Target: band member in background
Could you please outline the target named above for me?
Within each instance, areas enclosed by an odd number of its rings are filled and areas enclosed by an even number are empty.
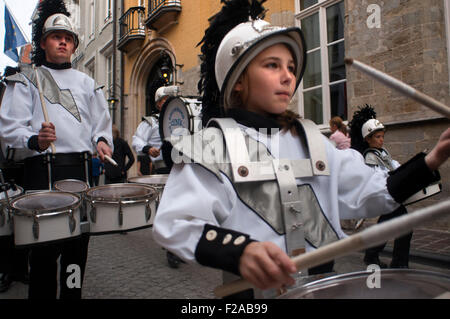
[[[32,60],[37,67],[41,87],[49,117],[49,122],[45,122],[36,81],[36,74],[30,66],[23,66],[20,73],[8,78],[8,85],[2,103],[0,114],[0,133],[6,144],[14,148],[26,150],[24,185],[25,190],[44,190],[49,188],[49,184],[61,179],[78,179],[91,182],[91,154],[95,149],[103,161],[105,155],[112,156],[112,144],[111,121],[107,104],[100,86],[96,85],[93,79],[71,67],[71,58],[77,48],[79,40],[71,21],[63,0],[42,0],[38,8],[38,17],[33,23],[33,36],[34,48]],[[49,244],[36,245],[31,248],[29,298],[57,298],[57,260],[60,256],[60,281],[59,290],[61,299],[81,299],[81,291],[87,257],[89,237],[86,233],[77,238]],[[81,272],[81,287],[68,287],[67,282],[69,265],[78,265]],[[55,145],[56,153],[48,156],[52,152],[51,143]],[[47,158],[51,161],[50,169],[46,162]]]

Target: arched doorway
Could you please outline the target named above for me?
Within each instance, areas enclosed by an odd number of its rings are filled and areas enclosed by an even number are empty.
[[[160,52],[160,57],[154,64],[151,70],[147,79],[145,94],[145,112],[146,116],[148,116],[159,112],[155,105],[155,96],[156,90],[162,86],[173,85],[173,69],[172,62],[169,56],[163,51]]]

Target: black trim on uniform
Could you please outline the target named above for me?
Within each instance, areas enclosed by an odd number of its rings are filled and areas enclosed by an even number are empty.
[[[109,145],[107,140],[103,137],[99,137],[97,141],[97,144],[102,141],[103,142],[107,144],[108,145]]]
[[[245,126],[253,128],[256,130],[266,129],[268,134],[270,134],[272,128],[276,128],[281,129],[282,127],[277,123],[276,119],[269,116],[271,115],[265,116],[243,109],[236,108],[232,108],[227,111],[227,117],[231,117],[237,122]]]
[[[399,203],[401,203],[411,196],[432,183],[440,180],[440,175],[438,171],[432,172],[426,164],[425,159],[426,153],[419,153],[404,164],[395,170],[390,172],[387,181],[387,188],[392,197]]]
[[[202,265],[227,271],[239,276],[240,276],[239,266],[240,258],[246,246],[255,240],[250,239],[250,236],[233,230],[222,228],[208,224],[205,224],[203,232],[195,251],[195,257],[198,263]],[[223,243],[224,239],[226,235],[231,235],[231,239],[227,243]],[[241,243],[235,243],[235,240],[243,235],[244,239]],[[208,232],[210,236],[208,240],[207,237]]]
[[[43,64],[44,65],[49,68],[57,70],[71,69],[72,68],[72,64],[70,62],[58,64],[49,62],[48,61],[44,61]]]
[[[142,152],[145,154],[149,154],[148,153],[151,147],[150,145],[147,145],[142,148]]]
[[[40,149],[38,142],[38,135],[34,135],[29,138],[27,145],[30,150],[34,150],[38,152],[43,152]]]

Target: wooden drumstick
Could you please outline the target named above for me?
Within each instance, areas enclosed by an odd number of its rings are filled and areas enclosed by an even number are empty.
[[[32,66],[34,70],[36,78],[36,85],[39,93],[41,105],[44,117],[45,122],[50,122],[47,110],[46,105],[41,87],[39,75],[36,67],[34,63],[33,66]],[[50,144],[52,152],[54,155],[56,153],[56,149],[54,144],[52,141]]]
[[[330,261],[334,259],[348,254],[354,251],[362,250],[382,244],[391,239],[397,238],[412,231],[416,227],[424,223],[450,213],[450,199],[443,202],[421,209],[409,214],[401,216],[383,223],[372,226],[360,232],[328,245],[319,248],[311,252],[297,256],[292,259],[296,266],[297,270],[313,267]],[[254,287],[247,281],[240,279],[218,287],[213,291],[217,297],[223,297]]]
[[[105,156],[103,157],[113,165],[117,167],[118,166],[117,162],[107,155],[103,155]]]
[[[450,107],[425,94],[421,92],[401,81],[383,72],[365,64],[352,58],[345,58],[344,61],[347,65],[355,66],[357,69],[370,76],[389,87],[394,89],[418,102],[443,115],[450,119]]]

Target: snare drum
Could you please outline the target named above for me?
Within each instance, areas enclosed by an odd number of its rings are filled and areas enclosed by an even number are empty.
[[[153,205],[154,211],[156,212],[159,203],[162,196],[163,190],[166,183],[169,175],[167,174],[158,174],[160,175],[154,174],[156,175],[147,175],[128,178],[128,182],[131,183],[137,183],[146,184],[150,185],[156,189],[158,193],[157,196],[156,200],[152,203]],[[151,217],[154,218],[154,216]]]
[[[195,98],[173,97],[169,97],[163,106],[161,112],[159,119],[159,127],[161,139],[163,140],[173,135],[178,136],[192,134],[202,129],[201,112],[201,108],[202,106],[201,101]]]
[[[8,201],[6,197],[5,192],[1,192],[0,195],[0,236],[5,236],[12,235],[13,231],[13,220],[10,212],[11,210]],[[16,190],[11,189],[7,191],[8,198],[10,202],[15,198],[23,194],[24,190],[20,186],[16,186]]]
[[[89,185],[85,182],[80,180],[74,179],[67,179],[63,180],[59,180],[54,183],[54,188],[59,191],[74,193],[80,196],[80,201],[81,199],[80,206],[81,220],[83,221],[87,220],[85,197],[85,192],[89,189]]]
[[[80,226],[80,197],[75,194],[66,192],[44,191],[23,195],[15,199],[11,202],[14,224],[15,246],[21,246],[32,245],[57,241],[74,238],[81,235]]]
[[[339,275],[315,281],[289,291],[278,298],[283,299],[426,299],[439,297],[450,291],[450,276],[439,273],[427,271],[406,269],[381,269],[379,275],[379,286],[374,278],[378,273],[370,272],[357,272]]]
[[[90,233],[94,235],[136,230],[152,226],[152,216],[156,212],[152,207],[152,203],[157,197],[157,191],[152,186],[141,184],[109,184],[90,188],[86,193],[86,198],[88,214],[88,218],[90,226]]]

